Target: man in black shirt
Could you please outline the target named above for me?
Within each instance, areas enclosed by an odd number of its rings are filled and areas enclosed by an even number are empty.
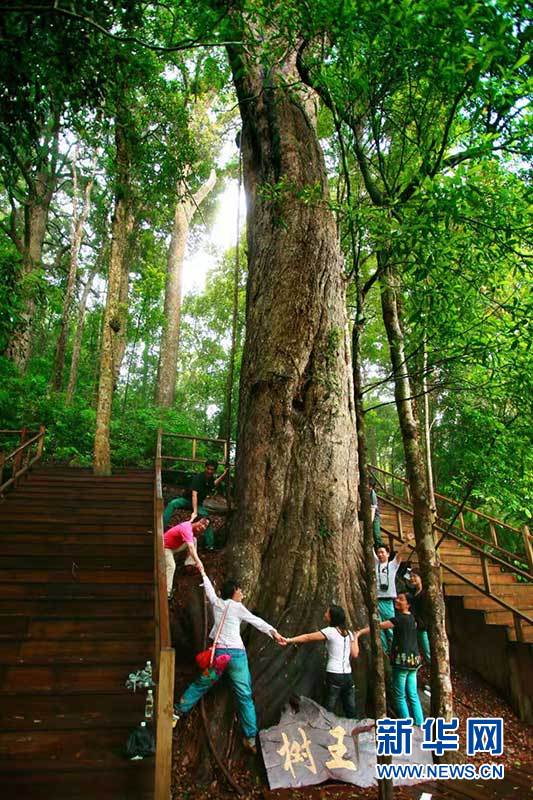
[[[217,478],[215,478],[218,462],[214,460],[206,460],[204,472],[195,475],[186,496],[173,499],[167,505],[164,511],[163,518],[165,529],[170,522],[173,512],[178,509],[191,509],[192,513],[189,519],[190,523],[210,515],[203,505],[205,498],[215,493],[218,486],[227,474],[227,469]],[[214,546],[214,531],[210,524],[204,534],[203,540],[207,550],[212,550]]]

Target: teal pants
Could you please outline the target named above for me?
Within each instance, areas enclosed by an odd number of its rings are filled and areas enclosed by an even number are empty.
[[[191,501],[184,497],[179,497],[170,501],[164,510],[163,519],[165,529],[168,527],[173,513],[178,509],[185,509],[192,510]],[[214,545],[214,531],[210,523],[203,535],[203,541],[206,548],[212,548]],[[209,518],[209,512],[204,506],[198,506],[198,519],[205,517]]]
[[[428,632],[425,630],[417,630],[417,637],[419,650],[427,664],[431,665],[431,655],[429,639]]]
[[[378,599],[378,610],[381,621],[389,620],[394,618],[395,614],[394,601],[391,599]],[[384,652],[388,653],[392,644],[393,634],[393,629],[388,629],[384,630],[382,629],[380,634]]]
[[[381,535],[381,531],[380,516],[376,515],[373,521],[373,530],[374,546],[377,550],[377,548],[383,545],[383,543]]]
[[[424,722],[424,717],[417,690],[417,669],[406,669],[392,665],[392,678],[393,700],[396,713],[398,718],[412,718],[415,725],[420,726]]]
[[[251,680],[246,651],[241,649],[223,648],[217,648],[215,655],[230,654],[231,659],[224,673],[229,677],[237,703],[239,719],[245,738],[254,738],[257,733],[256,713],[252,695]],[[186,689],[175,708],[178,714],[187,714],[213,685],[213,679],[205,672]]]

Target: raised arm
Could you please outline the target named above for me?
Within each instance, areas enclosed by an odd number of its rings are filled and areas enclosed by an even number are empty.
[[[218,597],[210,580],[206,574],[204,570],[202,570],[203,580],[203,584],[206,595],[208,600],[212,606],[216,605],[222,607],[225,605],[221,598]]]
[[[320,641],[324,642],[326,638],[324,634],[320,631],[314,632],[286,638],[286,642],[289,644],[297,644],[313,642]]]
[[[218,477],[215,479],[214,483],[215,487],[218,487],[219,485],[223,480],[226,476],[228,472],[228,468],[226,468],[222,474]]]

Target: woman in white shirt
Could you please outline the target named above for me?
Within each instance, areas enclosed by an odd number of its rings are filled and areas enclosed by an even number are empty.
[[[345,716],[349,718],[356,718],[355,692],[350,659],[358,656],[359,650],[357,637],[347,628],[345,611],[339,606],[333,604],[325,611],[324,618],[328,626],[316,632],[285,638],[286,644],[296,644],[320,641],[325,641],[327,650],[328,658],[326,669],[326,697],[324,705],[328,711],[334,712],[337,702],[340,696]]]
[[[224,582],[219,598],[216,593],[213,586],[206,574],[202,572],[204,590],[213,610],[214,622],[209,637],[213,640],[224,614],[224,621],[216,644],[215,657],[229,655],[230,659],[226,670],[237,702],[239,719],[244,733],[244,746],[255,752],[255,739],[257,732],[256,713],[252,695],[251,678],[245,647],[240,634],[241,623],[248,623],[283,645],[285,641],[272,626],[259,617],[251,613],[242,603],[243,593],[239,583],[231,579]],[[186,689],[179,701],[174,707],[174,718],[178,719],[189,712],[214,683],[207,670]]]

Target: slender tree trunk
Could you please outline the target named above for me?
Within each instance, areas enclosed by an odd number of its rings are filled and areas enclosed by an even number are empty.
[[[232,571],[237,572],[258,612],[288,634],[318,629],[325,608],[334,601],[344,605],[354,624],[363,622],[361,580],[364,559],[357,517],[357,449],[343,275],[334,217],[328,207],[328,183],[323,156],[315,131],[315,106],[310,93],[300,90],[293,52],[269,71],[263,68],[261,54],[249,55],[246,49],[228,48],[243,123],[242,142],[245,189],[247,193],[249,270],[247,290],[246,335],[241,376],[236,488],[237,505],[230,538]],[[319,648],[291,648],[277,652],[253,635],[250,650],[255,692],[263,724],[274,721],[291,691],[309,692],[323,680]],[[306,204],[301,193],[312,188],[316,201]]]
[[[164,322],[160,350],[156,394],[156,404],[162,407],[171,407],[174,401],[176,384],[181,310],[182,278],[183,263],[191,219],[196,211],[214,187],[216,180],[214,169],[207,180],[192,198],[186,194],[187,188],[184,180],[177,183],[177,201],[174,216],[173,226],[167,259],[167,272],[164,307]]]
[[[354,394],[356,414],[360,485],[360,502],[363,525],[364,556],[366,579],[363,584],[366,606],[368,613],[370,632],[370,645],[373,679],[373,699],[375,719],[387,717],[385,662],[381,641],[380,618],[377,603],[377,594],[375,572],[373,523],[371,514],[370,495],[368,488],[369,477],[367,444],[362,391],[363,385],[362,375],[361,342],[363,311],[363,302],[360,290],[357,288],[357,314],[352,333],[352,349]],[[385,779],[378,782],[379,800],[390,800],[393,796],[393,785],[391,779]],[[379,757],[380,763],[390,763],[391,758]]]
[[[127,343],[128,321],[129,291],[129,277],[131,258],[131,252],[127,252],[131,249],[130,237],[133,227],[133,219],[130,217],[127,227],[127,238],[129,242],[126,247],[126,252],[122,260],[122,268],[120,282],[119,296],[116,315],[118,329],[113,340],[113,391],[117,388]]]
[[[88,298],[96,272],[96,268],[93,268],[87,277],[86,283],[83,290],[79,305],[77,322],[73,345],[69,376],[65,399],[65,405],[71,405],[77,382],[78,368],[82,342],[86,308]]]
[[[93,467],[95,474],[108,476],[111,472],[110,429],[115,373],[114,361],[117,337],[121,336],[121,318],[120,299],[124,273],[124,261],[128,243],[128,237],[132,227],[132,210],[130,176],[130,155],[126,131],[128,121],[124,119],[122,114],[118,114],[115,126],[116,158],[117,166],[117,186],[112,224],[112,234],[106,304],[103,320],[97,404]]]
[[[436,505],[432,459],[431,433],[430,410],[429,385],[428,376],[428,360],[427,341],[424,333],[423,350],[422,389],[423,396],[424,422],[424,448],[426,460],[426,468],[428,481],[429,504],[434,516],[436,513]]]
[[[23,288],[23,309],[5,353],[7,357],[13,361],[21,372],[25,371],[31,352],[31,338],[36,306],[35,287],[30,278],[40,267],[50,205],[55,190],[57,179],[57,166],[59,142],[59,116],[52,123],[51,143],[48,156],[42,168],[38,170],[33,180],[24,211],[24,237],[20,244],[22,264],[20,282]]]
[[[449,648],[445,625],[445,607],[440,576],[439,562],[433,535],[433,519],[429,500],[426,471],[419,433],[419,427],[411,392],[405,355],[404,336],[398,311],[399,281],[392,267],[388,262],[388,254],[381,251],[378,255],[380,274],[382,312],[388,339],[395,384],[395,399],[400,423],[407,474],[413,507],[413,522],[417,551],[423,583],[427,590],[431,616],[430,638],[432,654],[431,683],[432,693],[432,716],[449,718],[453,715],[452,694],[449,660]]]
[[[55,391],[61,390],[68,330],[77,274],[79,254],[83,238],[84,228],[90,209],[90,198],[93,182],[92,178],[88,181],[84,189],[81,213],[78,215],[78,191],[77,168],[76,164],[78,152],[77,147],[72,165],[73,183],[73,206],[71,232],[71,241],[69,270],[63,305],[61,324],[56,350],[53,374],[52,386]]]

